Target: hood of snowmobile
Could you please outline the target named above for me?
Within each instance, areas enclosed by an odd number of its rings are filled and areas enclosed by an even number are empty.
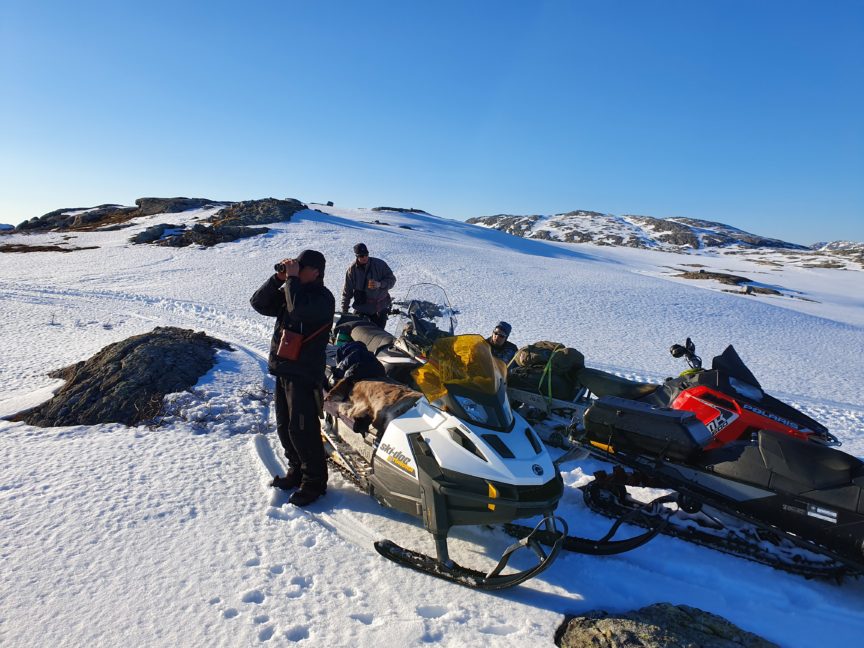
[[[376,452],[379,458],[395,465],[416,478],[415,462],[408,435],[419,434],[432,452],[437,463],[445,470],[487,480],[515,485],[540,486],[550,481],[557,473],[551,457],[538,436],[523,418],[516,414],[513,428],[507,432],[501,432],[470,424],[449,413],[433,407],[425,398],[421,398],[412,408],[391,422],[382,437]]]

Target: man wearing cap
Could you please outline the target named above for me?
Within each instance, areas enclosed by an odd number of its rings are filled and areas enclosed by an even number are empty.
[[[382,328],[386,325],[388,312],[391,304],[389,292],[395,285],[396,279],[392,271],[385,261],[370,256],[367,246],[363,243],[358,243],[353,248],[356,260],[347,270],[342,295],[341,312],[346,313],[353,298],[353,312],[364,315],[374,323]]]
[[[501,321],[494,327],[492,335],[485,340],[491,345],[493,355],[507,364],[514,358],[518,350],[517,346],[508,340],[512,327],[508,322]]]
[[[275,406],[277,433],[289,464],[286,475],[275,477],[271,485],[286,490],[296,489],[288,501],[297,506],[306,506],[325,494],[328,474],[319,421],[322,402],[321,388],[324,382],[325,356],[329,330],[335,313],[335,298],[324,285],[325,257],[316,250],[305,250],[295,259],[283,259],[276,267],[277,271],[255,292],[250,301],[254,310],[263,315],[276,318],[268,360],[268,372],[276,377]],[[295,360],[278,355],[283,331],[289,331],[304,336]]]

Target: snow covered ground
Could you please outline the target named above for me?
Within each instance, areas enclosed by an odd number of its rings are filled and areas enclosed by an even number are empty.
[[[171,396],[166,424],[156,429],[115,425],[42,429],[0,420],[0,645],[295,646],[459,645],[548,646],[563,615],[600,608],[618,612],[662,601],[692,605],[729,618],[736,624],[785,646],[857,645],[864,630],[864,582],[816,583],[662,536],[634,552],[614,557],[562,556],[547,572],[519,587],[491,596],[401,569],[374,553],[373,540],[385,537],[429,553],[432,543],[416,521],[380,507],[334,473],[326,498],[302,512],[266,484],[278,463],[265,358],[272,322],[250,310],[248,298],[272,271],[272,263],[309,246],[328,256],[327,285],[337,296],[356,241],[389,262],[397,276],[396,298],[415,282],[440,283],[460,310],[458,331],[488,333],[501,318],[512,323],[517,345],[548,338],[582,350],[589,365],[644,380],[659,380],[684,368],[666,350],[690,335],[706,362],[732,342],[767,390],[828,425],[852,454],[864,454],[864,272],[765,266],[744,258],[697,256],[529,240],[427,215],[324,208],[328,213],[305,211],[263,236],[205,249],[130,245],[127,238],[148,226],[209,215],[206,210],[146,218],[115,232],[4,236],[4,242],[99,247],[70,253],[0,254],[0,417],[44,401],[60,383],[46,373],[86,358],[109,343],[167,324],[206,331],[235,345],[191,392]],[[565,464],[566,493],[559,510],[579,536],[601,536],[609,522],[584,508],[579,490],[600,463]],[[783,297],[732,295],[717,283],[669,278],[674,270],[698,261],[709,270],[742,274],[781,290]],[[499,531],[454,529],[453,556],[463,564],[483,566],[510,542]]]

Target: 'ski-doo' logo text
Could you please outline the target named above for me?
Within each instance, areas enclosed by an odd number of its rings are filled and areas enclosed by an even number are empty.
[[[795,430],[802,430],[801,426],[787,419],[770,412],[766,411],[747,403],[742,403],[742,407],[764,417],[778,422]]]
[[[411,457],[387,443],[385,443],[379,446],[379,449],[387,455],[387,461],[391,463],[413,476],[415,474],[415,470],[411,464]]]

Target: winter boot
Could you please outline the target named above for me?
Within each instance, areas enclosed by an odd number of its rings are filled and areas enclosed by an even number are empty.
[[[273,487],[283,490],[292,490],[297,488],[301,485],[302,475],[300,472],[289,469],[284,476],[278,476],[274,477],[270,484]]]
[[[292,504],[299,507],[304,507],[314,502],[324,495],[326,491],[326,486],[322,487],[308,483],[304,483],[290,496],[289,501]]]

